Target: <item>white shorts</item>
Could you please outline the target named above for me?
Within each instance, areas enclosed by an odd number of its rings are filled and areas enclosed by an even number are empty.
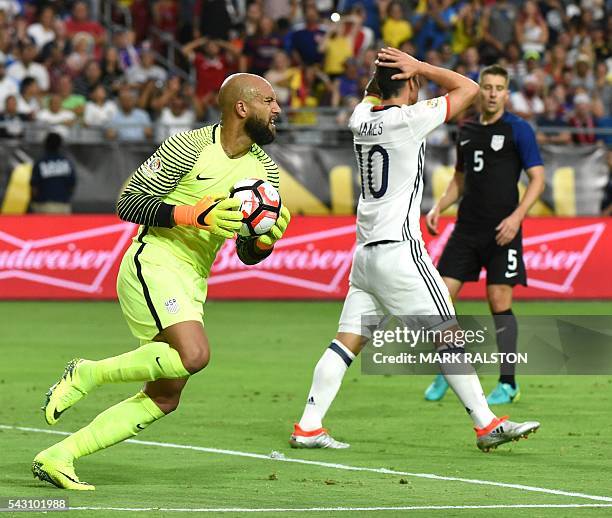
[[[338,331],[368,336],[370,335],[362,325],[362,316],[373,315],[422,316],[432,316],[453,317],[455,313],[451,298],[447,288],[428,255],[423,242],[413,240],[369,246],[358,245],[355,252],[349,280],[349,291],[346,297],[340,319]]]

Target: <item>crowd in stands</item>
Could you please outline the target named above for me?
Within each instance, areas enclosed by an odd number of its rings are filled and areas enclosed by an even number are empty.
[[[510,71],[510,109],[539,128],[552,127],[557,129],[537,134],[541,143],[588,144],[601,140],[610,145],[612,135],[599,135],[596,128],[612,126],[612,0],[252,0],[117,0],[108,23],[101,23],[100,2],[0,0],[0,137],[19,137],[24,134],[26,121],[35,121],[70,139],[73,127],[99,131],[108,139],[160,141],[168,135],[219,118],[216,94],[224,78],[232,72],[246,71],[262,75],[274,86],[287,121],[297,124],[314,121],[311,114],[298,108],[330,107],[339,109],[335,120],[340,128],[365,88],[380,46],[393,46],[436,65],[451,68],[477,81],[480,68],[498,62]],[[443,94],[433,84],[423,84],[422,98]],[[581,134],[565,130],[572,127],[585,129]],[[440,143],[449,137],[443,133],[438,136]]]

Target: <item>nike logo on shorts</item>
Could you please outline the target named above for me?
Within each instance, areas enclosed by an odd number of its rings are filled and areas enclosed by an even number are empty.
[[[470,142],[470,139],[465,140],[461,141],[460,142],[460,146],[463,146]]]
[[[518,275],[518,272],[505,272],[505,276],[506,278],[510,278],[514,277]]]

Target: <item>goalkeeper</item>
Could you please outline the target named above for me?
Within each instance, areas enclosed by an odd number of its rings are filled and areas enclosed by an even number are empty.
[[[247,177],[260,177],[278,188],[278,167],[259,146],[272,142],[275,136],[275,120],[280,111],[272,85],[260,77],[249,74],[236,74],[227,78],[220,89],[221,123],[178,134],[165,140],[153,155],[136,170],[118,200],[118,213],[121,218],[141,225],[120,266],[117,287],[120,304],[131,331],[140,341],[141,347],[121,355],[97,361],[76,359],[69,362],[60,380],[49,390],[43,410],[48,424],[55,424],[63,413],[98,386],[108,383],[145,382],[143,390],[101,413],[90,424],[35,456],[32,468],[35,477],[65,489],[92,490],[95,486],[79,480],[72,466],[75,460],[125,440],[177,408],[182,391],[190,376],[205,368],[209,360],[209,345],[203,324],[203,304],[206,298],[208,276],[217,253],[227,238],[232,238],[241,225],[240,201],[227,196],[234,183]],[[246,264],[256,264],[272,252],[275,242],[282,237],[290,218],[289,212],[284,206],[276,223],[268,233],[256,238],[237,238],[238,257]]]

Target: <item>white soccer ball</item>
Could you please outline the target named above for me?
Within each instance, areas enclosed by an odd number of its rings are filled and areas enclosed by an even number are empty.
[[[280,212],[281,200],[279,193],[271,184],[261,179],[253,178],[249,178],[240,181],[235,184],[230,192],[230,197],[234,197],[241,200],[241,204],[240,209],[243,215],[242,226],[238,233],[240,236],[255,236],[264,234],[269,231],[276,221]]]

